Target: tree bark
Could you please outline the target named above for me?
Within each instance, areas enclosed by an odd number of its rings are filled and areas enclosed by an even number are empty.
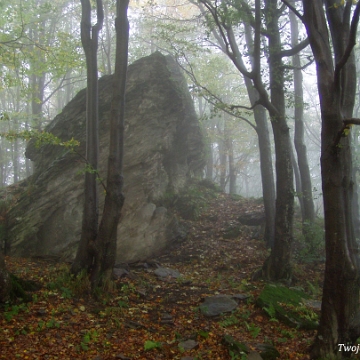
[[[300,57],[299,52],[293,56],[292,63],[294,69],[293,73],[294,89],[294,117],[295,121],[294,142],[297,155],[297,162],[299,170],[301,182],[301,188],[299,196],[301,197],[302,209],[303,234],[306,240],[311,234],[310,229],[314,222],[315,218],[315,209],[312,194],[312,188],[310,171],[307,156],[306,146],[304,140],[304,122],[303,115],[304,111],[303,90],[303,81]],[[298,45],[298,39],[299,35],[298,24],[296,16],[291,10],[289,14],[291,29],[291,43],[293,48]]]
[[[292,235],[294,204],[293,173],[291,158],[291,141],[289,128],[286,121],[285,108],[284,77],[284,67],[282,62],[281,49],[281,42],[279,24],[279,19],[280,13],[277,8],[277,0],[266,0],[264,12],[267,26],[268,36],[269,55],[268,60],[269,65],[270,87],[270,96],[271,106],[268,106],[274,136],[276,163],[276,184],[275,239],[274,246],[269,257],[265,262],[263,268],[263,275],[267,278],[273,280],[287,279],[290,280],[292,276],[291,266],[292,250]],[[260,9],[259,1],[258,4],[258,13]]]
[[[87,170],[85,174],[84,207],[81,237],[77,253],[71,269],[72,273],[77,274],[85,268],[88,272],[93,265],[94,257],[98,251],[95,246],[95,241],[98,230],[98,199],[97,178],[98,156],[99,151],[98,128],[98,77],[97,60],[98,36],[102,26],[103,20],[103,13],[102,0],[97,0],[97,23],[91,27],[91,7],[90,0],[81,0],[82,9],[81,30],[81,39],[86,58],[87,72],[86,118],[86,150]]]
[[[299,167],[297,162],[295,158],[295,155],[292,149],[291,154],[291,158],[294,174],[295,184],[295,188],[301,211],[302,218],[304,218],[304,204],[302,195],[302,191],[300,174]]]
[[[354,334],[351,328],[351,320],[359,312],[359,270],[358,249],[353,230],[352,211],[351,148],[349,142],[349,137],[343,137],[340,144],[335,144],[335,140],[343,126],[343,111],[350,114],[355,92],[351,81],[355,76],[351,63],[347,66],[348,55],[344,57],[346,50],[351,50],[354,44],[349,41],[350,9],[352,2],[347,1],[345,7],[340,5],[334,1],[325,1],[328,22],[332,37],[331,44],[322,0],[303,0],[304,15],[303,20],[305,24],[316,63],[322,122],[321,149],[321,167],[325,222],[326,262],[321,315],[319,329],[312,351],[313,358],[341,358],[347,354],[339,352],[339,344],[354,343],[360,334]],[[359,19],[360,3],[357,3],[353,19]],[[335,68],[333,62],[332,45],[335,53]],[[358,23],[354,23],[354,35]]]
[[[117,17],[115,21],[116,29],[116,53],[115,72],[113,80],[113,96],[111,105],[110,128],[110,138],[108,166],[106,192],[104,208],[103,214],[96,240],[96,248],[99,249],[95,257],[94,269],[91,275],[91,281],[93,289],[99,284],[101,275],[103,284],[110,280],[112,273],[116,258],[117,227],[120,219],[121,211],[124,201],[124,196],[122,192],[123,184],[124,131],[125,99],[126,77],[127,73],[129,26],[127,16],[127,12],[129,0],[117,0]]]
[[[0,252],[0,303],[2,303],[6,302],[9,298],[10,293],[11,289],[11,281],[10,276],[6,268],[4,257],[1,251]]]
[[[276,196],[274,176],[271,145],[266,110],[263,106],[259,105],[254,108],[254,117],[258,139],[260,162],[260,167],[265,216],[266,219],[264,235],[264,240],[268,247],[272,248],[274,246],[275,226],[275,202]],[[251,106],[255,106],[259,99],[259,93],[253,85],[252,81],[249,77],[244,76],[245,83],[247,90]],[[251,28],[249,24],[245,24],[246,44],[252,52],[254,48],[251,32]],[[252,66],[254,66],[254,60],[251,56]],[[239,57],[240,62],[241,57]]]
[[[230,135],[228,135],[227,140],[228,155],[229,169],[229,194],[236,194],[236,189],[237,171],[235,166],[234,157],[233,145],[233,141],[230,137]]]

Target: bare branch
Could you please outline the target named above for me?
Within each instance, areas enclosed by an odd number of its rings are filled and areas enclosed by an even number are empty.
[[[307,37],[306,39],[299,43],[294,47],[290,49],[281,51],[281,57],[289,57],[294,55],[298,53],[302,50],[306,48],[309,44],[309,40]]]
[[[348,42],[347,47],[342,57],[338,63],[336,64],[334,74],[334,82],[336,87],[340,86],[339,85],[340,79],[340,74],[342,69],[345,65],[348,60],[353,49],[356,44],[356,36],[359,19],[360,13],[360,3],[359,1],[356,5],[353,16],[351,24]]]
[[[303,22],[303,16],[299,13],[295,7],[286,0],[281,0],[298,18]]]

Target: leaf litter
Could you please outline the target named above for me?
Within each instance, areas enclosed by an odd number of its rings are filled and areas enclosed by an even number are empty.
[[[257,308],[254,301],[266,284],[261,281],[251,281],[251,275],[260,267],[269,253],[261,240],[255,239],[250,227],[243,226],[235,237],[224,237],[229,227],[236,225],[239,213],[262,211],[262,206],[253,200],[237,199],[225,194],[219,194],[196,221],[187,221],[189,232],[187,240],[157,257],[146,262],[127,265],[117,278],[111,291],[99,292],[97,300],[88,295],[86,280],[71,279],[69,275],[69,264],[59,263],[50,258],[36,258],[30,259],[6,257],[8,270],[20,278],[41,283],[41,289],[31,293],[32,301],[5,305],[0,311],[0,359],[92,359],[96,360],[117,359],[207,359],[211,360],[246,359],[245,352],[252,353],[258,351],[260,344],[272,344],[278,351],[281,359],[309,359],[307,353],[316,332],[291,328],[270,316],[270,310]],[[200,312],[200,306],[207,297],[223,295],[239,296],[236,309],[218,316],[209,317]],[[310,285],[317,289],[322,280],[323,264],[315,262],[312,266],[295,264],[298,286],[309,287],[309,279],[315,279],[319,283]],[[161,268],[174,270],[179,276],[156,276],[155,270]]]

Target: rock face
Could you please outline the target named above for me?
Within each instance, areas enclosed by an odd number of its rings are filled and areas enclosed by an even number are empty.
[[[203,157],[203,140],[191,97],[188,91],[185,78],[174,60],[157,52],[130,65],[128,71],[126,98],[126,116],[124,174],[125,183],[124,192],[126,198],[118,233],[117,262],[132,262],[145,259],[155,254],[173,242],[184,236],[184,231],[174,215],[161,205],[161,198],[168,192],[177,192],[186,185],[187,180],[192,176],[201,173],[204,164]],[[71,260],[76,251],[81,229],[83,203],[84,163],[80,155],[85,155],[85,99],[86,89],[80,92],[48,126],[46,130],[65,140],[74,138],[80,141],[79,154],[73,154],[62,147],[46,145],[38,148],[31,142],[27,149],[26,156],[34,162],[34,174],[24,181],[17,203],[9,212],[7,237],[10,244],[10,254],[23,256],[36,255],[58,255],[67,260]],[[105,177],[108,156],[109,114],[112,92],[111,81],[113,76],[105,76],[99,81],[100,148],[99,169],[100,177]],[[100,204],[100,212],[103,204],[104,191],[99,184],[101,197]]]

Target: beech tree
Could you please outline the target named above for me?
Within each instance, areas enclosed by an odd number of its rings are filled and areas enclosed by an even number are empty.
[[[326,263],[320,322],[318,333],[312,351],[313,358],[337,358],[350,357],[350,353],[340,352],[339,344],[354,344],[360,335],[359,315],[359,270],[358,245],[355,239],[352,212],[353,184],[352,180],[350,136],[347,136],[351,125],[360,121],[352,118],[356,85],[356,73],[353,50],[355,42],[360,10],[360,3],[358,2],[352,16],[353,0],[339,2],[335,0],[303,0],[303,16],[293,9],[304,22],[316,62],[318,89],[320,101],[322,123],[321,144],[321,161],[322,185],[324,204],[326,252]]]
[[[303,233],[306,240],[312,235],[311,231],[315,218],[315,212],[314,203],[312,195],[312,184],[307,155],[307,151],[304,139],[304,110],[303,87],[303,78],[301,64],[301,57],[299,53],[295,53],[292,58],[294,93],[294,118],[295,122],[294,131],[294,142],[297,155],[297,161],[299,172],[299,189],[300,193],[298,195],[302,211]],[[297,16],[290,10],[289,16],[291,29],[291,44],[294,49],[298,44],[299,33]]]
[[[116,256],[117,228],[119,222],[124,199],[122,191],[123,183],[122,171],[123,167],[125,97],[125,91],[128,55],[128,49],[129,27],[127,18],[128,0],[117,0],[117,16],[115,21],[116,33],[116,50],[115,73],[113,77],[113,95],[110,116],[110,139],[108,165],[105,202],[100,226],[98,228],[98,192],[97,187],[98,131],[98,96],[97,61],[98,35],[102,26],[103,18],[102,0],[97,0],[97,23],[91,27],[91,9],[89,0],[82,0],[83,15],[81,25],[81,35],[87,62],[87,71],[88,79],[86,112],[87,118],[86,156],[89,167],[85,175],[85,197],[82,230],[79,247],[71,269],[72,273],[77,274],[82,270],[86,270],[89,274],[93,291],[100,282],[105,283],[110,280]]]
[[[97,59],[98,41],[99,33],[102,27],[104,15],[103,10],[102,0],[96,0],[96,9],[97,23],[91,26],[91,5],[90,0],[81,0],[82,9],[81,28],[81,39],[85,54],[87,71],[86,113],[86,158],[88,169],[85,173],[84,200],[83,218],[80,242],[76,256],[71,270],[74,274],[78,274],[82,269],[90,270],[96,255],[95,241],[98,231],[98,202],[97,175],[99,147],[98,130],[98,74]]]
[[[249,86],[253,91],[252,106],[260,112],[261,106],[267,110],[271,119],[271,124],[274,136],[276,164],[276,194],[274,228],[274,242],[270,256],[266,261],[262,269],[262,276],[274,280],[291,279],[291,258],[293,233],[292,232],[294,205],[293,172],[291,157],[292,150],[290,133],[285,114],[285,68],[283,59],[293,55],[308,45],[306,39],[292,48],[284,50],[280,29],[281,18],[284,14],[284,9],[278,0],[264,0],[264,9],[260,8],[263,3],[259,0],[255,0],[255,14],[252,10],[248,2],[242,0],[235,2],[214,2],[207,0],[198,0],[207,10],[212,19],[211,26],[217,29],[219,40],[223,45],[225,52],[240,73],[250,82]],[[246,39],[251,54],[250,70],[248,70],[242,58],[242,53],[236,35],[236,28],[240,21],[244,22]],[[268,92],[266,82],[262,74],[263,67],[261,56],[264,51],[269,62],[267,71],[269,75]],[[266,34],[265,40],[268,44],[263,48],[262,34]]]
[[[125,91],[128,57],[129,26],[127,16],[127,12],[129,0],[117,0],[116,10],[117,16],[115,20],[116,34],[116,49],[115,72],[113,79],[113,96],[111,104],[110,127],[110,138],[106,192],[105,201],[102,218],[97,236],[95,242],[96,250],[91,280],[93,288],[98,284],[102,275],[102,282],[110,281],[116,257],[117,229],[125,197],[122,192],[123,184],[124,129],[125,105]]]

